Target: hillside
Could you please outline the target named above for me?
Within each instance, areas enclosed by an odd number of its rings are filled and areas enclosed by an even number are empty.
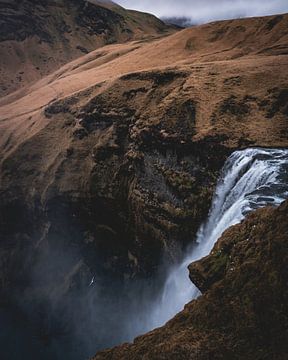
[[[207,212],[217,173],[227,155],[234,149],[248,146],[288,146],[287,122],[287,15],[284,16],[220,22],[185,30],[153,43],[134,42],[122,45],[110,45],[95,51],[69,64],[30,87],[2,99],[1,113],[1,205],[5,220],[5,206],[12,207],[14,201],[21,201],[27,214],[36,211],[38,216],[57,199],[64,197],[68,204],[80,201],[85,203],[84,214],[88,211],[92,217],[97,208],[86,209],[90,199],[101,198],[101,209],[107,208],[104,223],[117,234],[115,240],[121,244],[125,237],[125,250],[119,259],[126,263],[128,250],[140,258],[134,271],[146,272],[157,263],[164,244],[168,253],[174,246],[169,234],[182,243],[188,241]],[[128,211],[119,218],[115,206],[117,223],[111,224],[109,220],[114,201]],[[149,254],[154,249],[155,258],[143,256],[142,244],[146,243],[143,250]],[[199,200],[202,196],[206,205],[199,211]],[[192,175],[191,171],[196,161],[198,171]],[[176,163],[168,164],[168,159],[175,156]],[[139,239],[138,245],[134,241],[136,233]],[[147,197],[147,193],[154,193],[153,198]],[[180,162],[188,157],[187,163]],[[118,225],[123,229],[118,233]],[[35,209],[35,201],[39,202]]]
[[[0,96],[7,94],[50,73],[66,63],[104,45],[114,43],[122,43],[134,39],[141,40],[164,35],[172,31],[172,28],[167,26],[152,15],[127,10],[111,2],[78,0],[59,0],[55,1],[31,0],[0,0],[0,24],[1,28],[0,41]]]
[[[25,311],[35,313],[34,298],[41,299],[48,294],[59,321],[67,308],[60,301],[71,300],[79,288],[87,289],[95,275],[104,282],[101,294],[106,292],[117,300],[139,281],[154,279],[162,263],[171,265],[180,259],[184,249],[194,240],[200,225],[207,216],[220,170],[228,156],[235,150],[250,147],[288,147],[287,119],[288,113],[288,15],[216,22],[182,30],[165,37],[149,38],[104,46],[68,63],[41,79],[0,99],[0,259],[0,292],[17,304],[25,292]],[[120,358],[122,351],[132,359],[142,351],[126,345],[122,348],[99,356]],[[124,318],[131,313],[123,307],[119,322],[109,326],[122,336]],[[109,339],[95,345],[95,349],[118,342],[110,333],[106,333]],[[93,328],[103,328],[93,322],[86,328],[79,327],[78,332],[95,334]],[[79,302],[71,312],[81,320],[91,314],[81,314]],[[107,328],[115,315],[112,309],[103,322]],[[152,356],[156,359],[159,353],[153,348],[147,352]],[[147,338],[143,338],[143,350],[147,350]],[[161,280],[154,292],[161,291]],[[152,346],[158,335],[151,336]]]

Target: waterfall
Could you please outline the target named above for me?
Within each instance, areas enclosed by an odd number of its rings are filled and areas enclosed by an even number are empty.
[[[220,178],[218,182],[207,221],[202,225],[197,234],[196,245],[188,251],[182,263],[171,270],[165,284],[161,298],[157,303],[152,313],[152,321],[153,327],[161,326],[181,310],[186,303],[197,297],[200,293],[198,289],[193,285],[189,279],[187,266],[192,262],[200,259],[209,254],[217,240],[227,228],[242,221],[246,214],[258,208],[269,205],[278,206],[286,199],[288,199],[288,149],[274,149],[251,148],[234,152],[227,160],[222,170]]]
[[[110,283],[105,289],[95,275],[85,289],[74,290],[69,296],[61,298],[57,307],[55,301],[49,302],[43,313],[36,300],[30,303],[31,296],[35,296],[34,292],[28,289],[21,296],[21,305],[27,307],[30,321],[26,324],[26,317],[18,316],[13,307],[4,310],[0,308],[0,344],[2,352],[12,353],[21,358],[23,352],[30,359],[38,359],[40,354],[41,359],[61,358],[72,359],[90,358],[97,350],[132,340],[137,336],[162,325],[182,309],[184,305],[200,294],[199,290],[189,281],[187,265],[209,254],[216,241],[227,228],[241,221],[247,213],[269,204],[277,206],[288,197],[288,149],[266,149],[256,148],[234,152],[227,160],[222,170],[215,192],[207,220],[200,228],[193,246],[187,252],[182,262],[170,270],[163,289],[157,286],[164,284],[159,279],[136,282],[132,286],[130,282],[124,289],[111,288]],[[53,267],[64,266],[74,259],[74,253],[70,253],[65,247],[62,252],[57,249],[34,269],[33,278],[43,280],[43,274],[51,278],[51,261],[53,261]],[[160,292],[160,296],[155,295],[155,288]],[[49,345],[45,339],[50,337]],[[15,338],[18,344],[15,348]],[[58,278],[52,277],[54,282]],[[51,293],[51,299],[55,296]]]

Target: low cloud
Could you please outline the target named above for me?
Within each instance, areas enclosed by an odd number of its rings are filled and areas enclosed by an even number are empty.
[[[204,23],[215,20],[227,19],[243,17],[260,16],[269,15],[288,12],[288,0],[214,0],[144,0],[116,0],[117,3],[125,7],[152,13],[160,17],[184,17],[191,18],[191,22],[197,24]]]

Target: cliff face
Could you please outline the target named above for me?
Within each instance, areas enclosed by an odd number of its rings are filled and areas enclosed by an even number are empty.
[[[0,100],[0,291],[9,296],[15,291],[17,300],[30,286],[29,300],[43,297],[65,306],[68,295],[82,287],[86,289],[95,273],[111,288],[111,281],[127,282],[154,275],[163,259],[171,263],[181,254],[182,248],[193,241],[198,227],[207,214],[218,174],[226,158],[233,150],[250,146],[288,147],[287,116],[287,15],[282,16],[220,22],[185,30],[161,39],[149,39],[105,46],[69,63],[42,79]],[[201,278],[200,272],[197,277],[203,282],[203,289],[212,282]],[[215,346],[212,340],[207,351]],[[70,259],[63,263],[68,252]]]
[[[111,360],[124,359],[204,359],[277,359],[281,360],[287,358],[288,320],[287,264],[288,256],[288,224],[287,220],[288,210],[288,201],[276,209],[270,208],[261,209],[250,215],[240,224],[232,227],[226,231],[218,241],[210,255],[202,260],[189,266],[191,280],[204,292],[202,296],[186,305],[185,309],[163,327],[135,339],[133,344],[125,344],[114,349],[105,351],[96,355],[95,360],[107,359]]]
[[[287,16],[272,17],[220,22],[186,30],[154,42],[134,42],[122,45],[110,45],[95,51],[67,65],[33,85],[2,99],[1,114],[1,237],[6,260],[1,265],[2,284],[6,284],[11,274],[25,256],[24,268],[31,266],[30,253],[56,240],[61,244],[76,244],[81,250],[85,265],[92,271],[100,271],[124,278],[146,276],[155,272],[163,255],[171,262],[180,254],[181,248],[193,239],[199,225],[207,214],[218,173],[228,154],[235,149],[250,146],[288,146],[287,121]]]
[[[1,96],[8,94],[44,76],[68,62],[106,44],[121,43],[132,40],[148,39],[152,37],[162,36],[172,31],[171,27],[167,26],[159,20],[151,15],[126,10],[111,2],[72,0],[43,1],[39,0],[8,1],[0,0],[0,22],[1,26],[0,43],[0,51],[1,55],[0,66],[1,71],[0,76],[1,83],[0,92]]]

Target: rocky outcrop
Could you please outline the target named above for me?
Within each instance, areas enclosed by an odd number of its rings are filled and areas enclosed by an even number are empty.
[[[276,209],[270,208],[261,209],[250,215],[240,224],[232,227],[225,232],[219,240],[209,256],[189,266],[191,280],[205,293],[201,296],[184,307],[186,308],[163,327],[155,330],[146,335],[136,338],[133,344],[125,344],[114,349],[105,351],[96,355],[95,360],[106,359],[112,360],[125,359],[225,359],[285,359],[287,352],[287,329],[288,325],[287,312],[287,285],[288,275],[286,266],[288,254],[288,224],[287,220],[288,210],[288,202]]]

